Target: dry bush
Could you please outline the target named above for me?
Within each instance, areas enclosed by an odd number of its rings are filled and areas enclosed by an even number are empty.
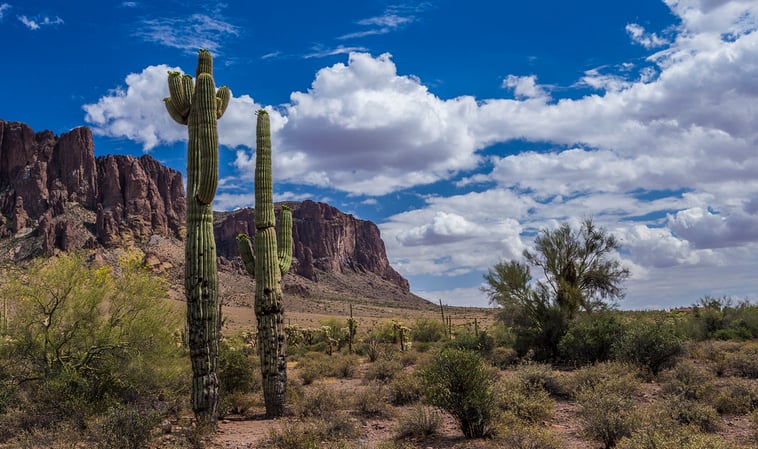
[[[560,440],[546,429],[531,425],[526,425],[522,423],[513,423],[506,428],[498,438],[508,449],[560,449],[564,446]]]
[[[724,361],[725,365],[725,371],[735,375],[753,379],[758,379],[758,341],[745,342],[741,344],[737,351],[727,354]]]
[[[642,428],[632,433],[633,434],[620,440],[616,446],[616,449],[739,449],[734,444],[727,442],[720,436],[703,434],[693,428],[673,426],[671,427]]]
[[[397,374],[403,370],[402,364],[398,361],[399,360],[381,357],[369,365],[363,377],[364,381],[368,382],[373,381],[388,382],[392,380]]]
[[[566,380],[565,384],[570,395],[575,396],[581,390],[590,389],[599,384],[603,384],[604,388],[626,393],[631,394],[635,394],[639,392],[641,383],[639,368],[630,364],[612,361],[608,361],[595,364],[591,366],[582,368],[575,371]]]
[[[686,399],[695,400],[705,399],[711,396],[715,389],[715,375],[709,368],[696,364],[689,360],[681,360],[672,368],[663,372],[659,376],[659,381],[664,392],[671,395],[681,396]]]
[[[386,418],[392,416],[392,409],[388,401],[388,393],[384,385],[374,383],[369,385],[364,388],[359,390],[354,394],[353,403],[355,410],[359,415],[365,418]]]
[[[679,424],[689,426],[695,427],[703,432],[716,432],[721,426],[721,419],[716,409],[710,405],[701,403],[692,399],[688,399],[683,397],[671,397],[665,401],[663,405],[664,409],[668,411],[669,416]]]
[[[712,404],[720,414],[744,414],[749,413],[753,410],[758,409],[758,384],[751,380],[734,377],[724,379],[719,387],[712,400]]]
[[[497,386],[498,394],[498,404],[501,410],[514,416],[519,419],[530,423],[534,423],[549,419],[553,416],[554,412],[555,402],[551,397],[547,390],[540,384],[530,383],[519,376],[518,373],[510,373],[499,382]]]
[[[589,437],[603,442],[606,448],[612,448],[621,438],[629,436],[640,426],[641,419],[631,391],[621,387],[619,382],[615,379],[603,379],[591,385],[586,385],[579,388],[574,395],[580,407],[578,414],[584,425],[584,433]]]
[[[515,367],[515,375],[528,389],[532,390],[540,388],[554,396],[561,397],[569,396],[565,383],[558,372],[553,370],[551,364],[541,363],[525,363]]]
[[[423,439],[435,434],[438,430],[442,422],[441,414],[435,409],[427,406],[418,404],[412,408],[409,412],[400,417],[397,429],[397,438],[403,439],[408,438]]]
[[[288,421],[277,429],[272,429],[269,433],[268,438],[256,447],[264,449],[344,449],[355,447],[351,442],[358,434],[355,422],[344,413],[336,413],[325,416],[320,419],[315,419],[292,421]]]
[[[329,416],[345,409],[345,400],[339,392],[327,385],[319,384],[312,387],[305,392],[299,401],[296,400],[292,402],[291,406],[295,415],[299,417],[318,417]]]
[[[395,375],[393,379],[387,384],[390,402],[394,405],[398,406],[416,403],[420,399],[422,394],[420,380],[415,376],[405,371],[401,371]]]

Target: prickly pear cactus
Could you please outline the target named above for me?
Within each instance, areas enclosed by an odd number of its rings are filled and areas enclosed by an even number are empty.
[[[231,96],[230,90],[225,86],[216,90],[213,75],[211,54],[205,50],[199,50],[196,78],[176,72],[169,72],[168,81],[170,96],[164,99],[167,111],[174,120],[188,127],[187,182],[187,207],[185,255],[185,291],[187,302],[187,320],[192,371],[192,408],[199,423],[215,427],[218,415],[219,381],[217,374],[220,319],[220,306],[217,295],[218,287],[215,242],[213,232],[212,204],[218,183],[218,144],[217,121],[223,115]]]

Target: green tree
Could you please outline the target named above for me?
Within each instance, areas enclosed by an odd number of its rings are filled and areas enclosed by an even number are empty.
[[[88,266],[82,254],[64,254],[48,260],[38,260],[25,270],[12,271],[0,294],[14,305],[9,321],[7,345],[2,352],[11,378],[19,385],[30,386],[41,385],[37,392],[60,390],[65,400],[77,399],[96,408],[129,394],[174,388],[173,382],[183,376],[187,366],[183,361],[181,348],[177,348],[175,333],[181,326],[179,313],[169,305],[166,281],[147,272],[142,262],[142,254],[137,252],[124,255],[118,268]]]
[[[608,303],[623,297],[622,282],[631,274],[613,255],[620,249],[620,244],[615,237],[593,223],[592,219],[586,219],[578,230],[573,230],[566,222],[555,230],[543,229],[535,240],[535,251],[525,250],[523,254],[525,261],[506,261],[498,263],[483,276],[487,284],[483,289],[488,295],[491,302],[501,306],[500,319],[513,328],[516,333],[516,349],[522,352],[530,348],[535,349],[537,357],[548,358],[555,356],[559,341],[567,331],[569,323],[579,311],[592,311],[607,308]],[[533,283],[530,265],[542,271],[542,279]]]

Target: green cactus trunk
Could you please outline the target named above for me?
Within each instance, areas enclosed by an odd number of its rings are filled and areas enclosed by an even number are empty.
[[[290,209],[284,205],[282,209],[280,225],[276,234],[271,158],[270,120],[266,111],[261,109],[258,113],[256,133],[257,139],[255,178],[255,219],[256,233],[254,239],[254,252],[249,237],[245,235],[238,236],[238,246],[247,270],[256,280],[255,299],[255,311],[257,322],[258,347],[260,356],[266,414],[269,418],[283,416],[287,378],[286,369],[286,342],[281,278],[289,270],[292,253],[292,217]]]
[[[164,101],[168,112],[175,121],[188,126],[187,185],[187,210],[185,254],[185,291],[187,302],[187,322],[191,363],[193,373],[191,396],[192,407],[199,425],[215,427],[218,418],[219,382],[217,373],[218,357],[218,345],[221,311],[217,296],[218,288],[212,206],[218,182],[218,144],[217,119],[222,116],[231,96],[229,89],[224,86],[216,90],[212,72],[212,58],[208,51],[200,49],[195,84],[190,76],[170,71],[168,80],[170,95]]]

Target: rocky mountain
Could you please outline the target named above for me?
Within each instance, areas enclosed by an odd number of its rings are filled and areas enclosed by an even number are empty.
[[[113,155],[95,158],[93,138],[89,127],[77,128],[58,137],[49,131],[35,132],[25,123],[0,121],[0,240],[13,243],[0,246],[0,260],[17,262],[38,255],[83,248],[107,249],[135,245],[144,248],[154,266],[175,267],[177,282],[183,263],[183,245],[186,205],[181,173],[164,166],[148,155],[140,157]],[[294,265],[285,281],[285,290],[306,296],[320,289],[319,284],[354,295],[376,296],[363,290],[378,289],[394,297],[418,302],[419,298],[410,293],[408,282],[390,266],[379,231],[375,224],[343,213],[328,204],[307,201],[300,203],[287,203],[293,210]],[[236,237],[241,231],[255,238],[254,209],[242,209],[236,211],[216,214],[215,232],[221,270],[244,275],[237,253]],[[162,246],[157,250],[153,245],[159,240]]]

